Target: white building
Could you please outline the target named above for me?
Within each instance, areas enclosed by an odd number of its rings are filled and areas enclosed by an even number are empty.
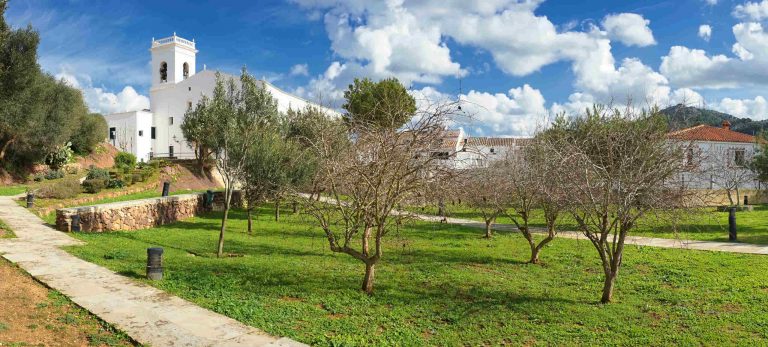
[[[492,161],[503,159],[513,151],[518,149],[526,145],[530,138],[474,137],[470,137],[461,127],[457,130],[445,130],[441,139],[441,146],[430,154],[438,157],[442,165],[456,169],[469,169],[487,167]]]
[[[756,137],[731,130],[729,121],[724,121],[721,127],[717,127],[706,125],[700,125],[676,131],[669,134],[672,139],[689,142],[694,144],[685,157],[690,169],[679,178],[689,187],[695,189],[703,189],[726,190],[730,189],[751,190],[760,189],[761,182],[757,181],[757,177],[745,164],[752,160],[758,149],[758,143]]]
[[[147,161],[153,157],[167,157],[185,159],[190,159],[195,157],[193,146],[184,138],[181,128],[185,113],[190,107],[194,107],[203,95],[211,96],[216,82],[216,71],[205,70],[196,72],[196,42],[177,37],[175,32],[173,36],[152,41],[150,50],[151,54],[152,82],[150,90],[150,109],[106,115],[109,131],[108,141],[119,149],[135,154],[140,161]],[[259,81],[277,101],[279,112],[285,112],[289,109],[303,109],[308,105],[319,107],[330,113],[336,113],[335,111],[325,108],[283,91],[267,82]],[[224,78],[239,78],[221,73]]]

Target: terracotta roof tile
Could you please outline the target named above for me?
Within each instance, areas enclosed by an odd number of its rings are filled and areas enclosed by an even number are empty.
[[[720,127],[716,127],[708,125],[699,125],[689,128],[683,129],[669,133],[668,137],[680,140],[689,141],[703,141],[726,142],[755,143],[756,139],[755,136],[745,134]]]
[[[491,147],[495,146],[500,147],[504,147],[519,146],[524,145],[527,139],[521,138],[507,138],[485,137],[469,137],[467,140],[467,145],[472,146],[484,146]]]

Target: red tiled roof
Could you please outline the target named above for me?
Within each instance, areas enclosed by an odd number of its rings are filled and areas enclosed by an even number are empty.
[[[756,140],[755,136],[749,135],[724,128],[707,125],[700,125],[668,133],[668,137],[675,139],[687,141],[703,141],[726,142],[754,143]]]

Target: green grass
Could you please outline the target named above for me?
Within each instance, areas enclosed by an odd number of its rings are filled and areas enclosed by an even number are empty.
[[[639,221],[638,226],[629,234],[637,236],[699,240],[710,241],[728,241],[728,212],[718,212],[713,208],[703,208],[695,213],[685,216],[674,216],[654,215],[643,218]],[[753,211],[737,212],[738,241],[746,243],[763,244],[768,244],[768,205],[756,205]],[[446,207],[449,217],[483,221],[481,213],[462,205],[448,205]],[[558,229],[574,231],[578,230],[576,222],[567,214],[561,214]],[[534,210],[531,217],[531,226],[545,227],[543,213],[539,210]],[[437,215],[437,209],[433,207],[410,207],[406,209],[415,213],[431,215]],[[500,215],[495,223],[502,224],[513,224],[510,218],[505,215]]]
[[[2,220],[0,220],[0,238],[15,238],[16,236],[11,228]]]
[[[530,254],[526,242],[517,234],[499,233],[493,240],[482,239],[478,230],[442,224],[415,222],[386,237],[383,262],[377,267],[375,295],[367,297],[359,289],[364,269],[362,263],[346,255],[331,253],[320,229],[304,216],[293,216],[286,208],[281,223],[272,222],[270,206],[261,209],[253,237],[245,234],[245,214],[239,210],[231,214],[224,251],[243,256],[218,259],[214,257],[220,214],[214,213],[149,230],[129,232],[74,234],[88,245],[67,248],[73,254],[144,282],[147,246],[164,246],[165,279],[152,285],[277,336],[287,336],[312,345],[401,345],[406,346],[525,345],[756,345],[768,339],[768,287],[764,274],[768,259],[764,256],[630,246],[626,250],[613,304],[598,305],[603,277],[596,252],[589,242],[558,238],[542,252],[543,265],[524,264]]]
[[[0,186],[0,196],[12,196],[20,194],[25,192],[28,186],[24,185],[10,185],[8,186]]]

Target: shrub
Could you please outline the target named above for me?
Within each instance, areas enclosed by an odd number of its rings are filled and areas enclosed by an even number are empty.
[[[106,180],[100,179],[86,179],[82,184],[84,191],[92,194],[97,193],[104,189],[106,186]]]
[[[93,113],[89,114],[85,113],[80,117],[79,126],[74,131],[71,138],[72,148],[77,154],[87,154],[92,152],[97,148],[99,143],[104,140],[104,134],[108,132],[108,127],[106,121],[102,115],[97,113]]]
[[[73,175],[78,173],[79,171],[79,170],[78,166],[74,165],[67,165],[69,166],[65,166],[64,170],[65,170],[67,174],[69,174]]]
[[[44,180],[45,180],[45,174],[41,172],[40,172],[33,175],[33,180],[36,182],[40,182]]]
[[[89,180],[96,179],[100,179],[105,181],[110,179],[110,175],[108,170],[91,167],[88,172],[86,179]]]
[[[54,184],[49,184],[40,188],[37,192],[37,196],[41,198],[67,199],[76,197],[82,190],[78,179],[76,178],[63,180]]]
[[[131,176],[132,185],[133,184],[145,181],[145,179],[143,174],[141,173],[133,173]]]
[[[45,180],[50,180],[64,178],[65,174],[63,170],[48,170],[44,175]]]
[[[127,168],[129,170],[133,169],[136,165],[136,160],[137,162],[136,156],[130,153],[126,152],[119,152],[115,157],[115,167],[118,168],[123,168],[123,169]]]
[[[73,156],[73,152],[71,148],[70,149],[71,144],[69,142],[61,146],[57,146],[55,150],[47,155],[45,159],[45,163],[50,166],[50,168],[54,170],[58,170],[71,161]]]
[[[110,179],[107,184],[107,188],[113,189],[114,188],[123,188],[125,187],[125,183],[123,180],[119,179]]]

